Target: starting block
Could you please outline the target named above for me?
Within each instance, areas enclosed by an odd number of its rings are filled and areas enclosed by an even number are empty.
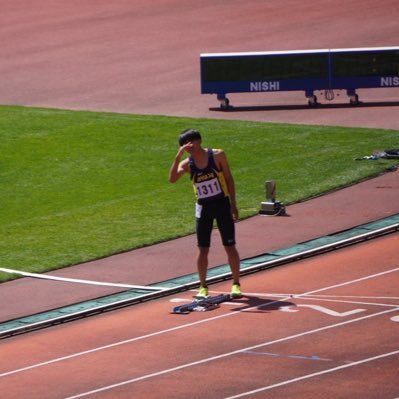
[[[285,206],[280,202],[276,200],[276,185],[274,181],[270,180],[265,182],[266,196],[266,201],[261,203],[261,208],[258,214],[265,215],[269,215],[273,216],[284,215],[286,214],[285,210]]]
[[[220,303],[227,301],[232,299],[231,295],[227,294],[219,294],[221,295],[205,297],[200,299],[196,299],[190,303],[174,307],[171,313],[178,314],[187,314],[193,311],[203,311],[212,310],[218,307]]]

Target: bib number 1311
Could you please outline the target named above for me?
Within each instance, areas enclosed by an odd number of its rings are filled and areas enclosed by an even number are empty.
[[[206,198],[211,197],[217,195],[221,192],[221,188],[219,182],[217,178],[216,178],[199,183],[195,184],[198,197],[199,198]]]

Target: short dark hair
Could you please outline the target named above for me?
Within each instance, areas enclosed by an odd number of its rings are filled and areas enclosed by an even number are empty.
[[[195,140],[202,140],[200,132],[194,129],[185,129],[180,135],[178,140],[179,142],[180,147],[181,146]]]

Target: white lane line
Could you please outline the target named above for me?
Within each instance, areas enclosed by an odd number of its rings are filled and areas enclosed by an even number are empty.
[[[390,269],[385,271],[362,277],[348,281],[343,283],[339,283],[331,286],[320,289],[313,290],[305,293],[299,294],[293,293],[287,294],[287,298],[293,298],[291,297],[298,298],[303,297],[310,296],[319,292],[325,291],[330,289],[337,288],[374,278],[399,271],[399,268]],[[249,293],[245,292],[244,295],[255,296],[264,296],[264,293]],[[274,294],[272,295],[279,296],[283,294]]]
[[[271,293],[254,293],[244,292],[244,297],[245,295],[252,296],[260,296],[258,297],[268,296],[283,297],[288,299],[293,298],[298,298],[310,296],[330,296],[328,295],[313,295],[320,292],[335,288],[337,288],[359,282],[378,277],[399,271],[399,268],[394,268],[385,271],[366,276],[355,279],[342,283],[340,283],[327,287],[310,291],[302,294],[298,293],[289,293],[285,294]],[[396,297],[382,297],[380,298],[392,299],[396,299]],[[334,297],[336,295],[330,295]]]
[[[200,320],[190,323],[158,331],[152,333],[102,346],[79,352],[69,355],[53,359],[43,362],[24,367],[6,372],[0,374],[0,377],[4,377],[9,375],[26,371],[36,368],[45,366],[77,357],[112,348],[122,345],[149,338],[171,332],[205,323],[207,323],[227,317],[232,317],[238,315],[242,312],[250,312],[254,310],[263,308],[277,304],[285,299],[289,300],[291,296],[287,296],[287,298],[280,299],[275,301],[269,302],[263,305],[258,305],[248,308],[242,309],[236,312],[227,313]],[[391,273],[399,270],[399,268],[388,270],[380,273],[367,276],[362,278],[349,281],[331,286],[329,286],[297,295],[300,296],[304,296],[324,291],[344,285],[346,285],[367,279],[377,277],[381,275]]]
[[[25,277],[37,278],[38,279],[58,281],[63,282],[84,284],[91,285],[102,286],[106,286],[120,288],[128,288],[145,290],[154,291],[161,291],[169,289],[165,287],[156,287],[136,285],[124,284],[119,283],[99,282],[100,281],[87,280],[70,278],[54,276],[46,274],[42,274],[26,272],[13,269],[0,268],[0,272],[21,275]]]
[[[13,374],[48,365],[67,360],[77,357],[86,355],[104,350],[110,349],[119,346],[146,339],[158,336],[163,334],[173,332],[182,329],[191,327],[200,324],[218,319],[224,317],[231,315],[229,314],[218,315],[207,319],[200,320],[193,322],[162,330],[136,337],[106,345],[79,352],[69,355],[57,358],[47,361],[35,364],[18,369],[7,372],[1,373],[0,377],[4,377]]]
[[[263,387],[236,395],[224,398],[227,399],[235,399],[240,398],[268,390],[290,384],[300,381],[308,379],[325,374],[331,373],[337,371],[351,367],[357,366],[366,363],[370,362],[387,357],[392,356],[399,354],[399,350],[398,350],[364,359],[348,364],[343,365],[329,369],[295,378],[290,380],[283,381],[279,383]]]
[[[399,300],[399,297],[391,296],[370,296],[338,295],[334,295],[312,294],[307,295],[295,293],[286,294],[272,293],[247,293],[246,291],[245,295],[252,296],[263,297],[267,298],[274,297],[278,298],[281,297],[290,297],[294,298],[299,296],[304,299],[312,299],[327,300],[332,299],[330,300],[337,299],[354,299],[363,300],[367,299],[384,300]],[[212,293],[218,294],[223,293],[220,291],[212,291]]]
[[[184,369],[221,359],[234,355],[282,342],[298,338],[323,331],[353,323],[390,313],[395,311],[399,311],[399,306],[398,308],[386,310],[381,312],[365,316],[339,323],[334,324],[311,330],[290,336],[263,343],[214,356],[185,364],[138,377],[105,386],[89,391],[65,398],[66,399],[76,399],[123,386],[144,380],[163,375]]]
[[[321,295],[309,295],[309,297],[313,297],[322,299],[324,298],[328,299],[329,298],[339,298],[358,299],[380,299],[399,300],[399,297],[381,296],[363,296],[343,295],[325,295],[319,294]]]
[[[392,304],[373,302],[353,301],[337,299],[330,299],[322,297],[311,296],[307,297],[302,296],[300,299],[310,301],[328,302],[339,303],[351,304],[358,305],[380,306],[383,307],[395,307],[399,306],[399,304]]]

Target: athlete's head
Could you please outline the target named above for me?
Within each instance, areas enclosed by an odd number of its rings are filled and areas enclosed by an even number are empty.
[[[201,140],[201,136],[199,131],[192,129],[185,129],[180,135],[178,141],[179,141],[179,145],[182,146],[190,142],[197,140]]]

